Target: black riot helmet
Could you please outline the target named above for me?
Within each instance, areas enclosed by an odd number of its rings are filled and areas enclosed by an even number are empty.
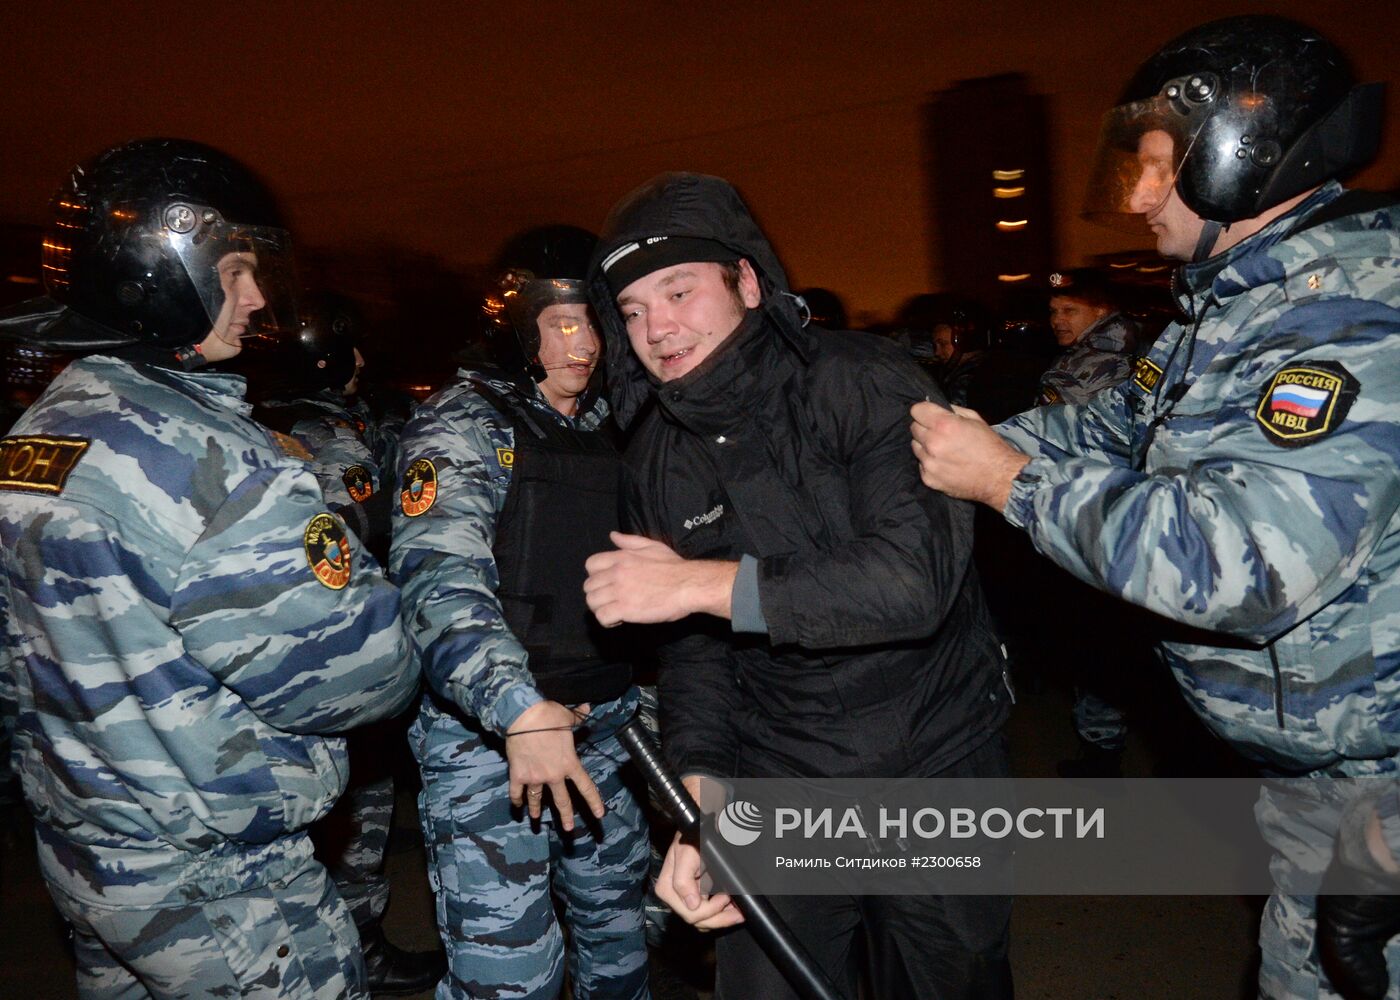
[[[269,193],[251,172],[224,153],[191,141],[150,138],[115,147],[74,168],[52,203],[51,225],[44,241],[43,272],[48,294],[73,312],[113,332],[114,342],[180,348],[201,342],[218,320],[225,298],[220,266],[231,254],[253,269],[265,306],[253,314],[244,344],[291,333],[297,328],[290,242]]]
[[[497,364],[510,373],[525,371],[537,383],[548,377],[539,361],[541,338],[537,319],[546,307],[557,304],[588,304],[585,283],[589,261],[598,240],[592,233],[574,226],[555,225],[530,230],[510,240],[497,262],[497,279],[483,300],[483,326]]]
[[[1379,148],[1382,84],[1356,86],[1345,58],[1336,47],[1309,28],[1280,17],[1250,15],[1219,20],[1190,30],[1165,46],[1142,66],[1105,120],[1084,214],[1147,213],[1163,202],[1174,186],[1186,206],[1206,221],[1225,225],[1249,218],[1367,162]]]
[[[362,320],[359,308],[348,298],[334,293],[325,292],[303,297],[299,329],[294,338],[292,367],[297,388],[307,392],[328,389],[341,390],[354,376],[357,368],[356,351],[361,342]]]

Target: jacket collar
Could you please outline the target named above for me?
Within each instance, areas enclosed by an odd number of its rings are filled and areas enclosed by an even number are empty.
[[[1341,196],[1345,191],[1337,181],[1329,181],[1291,211],[1272,221],[1257,233],[1225,251],[1199,263],[1183,265],[1176,273],[1173,289],[1180,307],[1189,316],[1195,316],[1199,307],[1211,300],[1222,302],[1252,289],[1281,281],[1285,275],[1284,265],[1269,252],[1278,244],[1287,238],[1305,222],[1307,217]]]
[[[498,370],[462,367],[458,369],[455,376],[458,382],[481,382],[505,398],[517,400],[558,423],[584,430],[596,429],[609,415],[608,403],[602,394],[591,387],[580,398],[578,407],[573,417],[564,416],[548,402],[538,384],[527,378],[514,377]]]
[[[247,416],[252,412],[252,405],[246,401],[247,381],[242,375],[216,370],[181,371],[108,354],[95,354],[82,359],[80,363],[104,366],[111,366],[130,375],[136,375],[171,387],[182,393]]]
[[[805,352],[786,350],[785,338],[780,337],[775,320],[762,308],[749,310],[735,331],[695,369],[680,378],[661,383],[647,376],[665,417],[701,435],[729,433],[745,421],[756,406],[774,386],[772,374],[781,368],[787,355],[799,360],[805,359]]]

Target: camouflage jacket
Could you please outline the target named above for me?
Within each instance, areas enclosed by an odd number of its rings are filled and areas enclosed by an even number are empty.
[[[1102,318],[1087,329],[1077,342],[1060,355],[1041,377],[1036,405],[1085,403],[1101,390],[1117,385],[1127,379],[1132,372],[1135,352],[1140,331],[1137,322],[1115,311]]]
[[[1400,244],[1393,207],[1337,215],[1341,187],[1330,183],[1293,211],[1226,253],[1183,270],[1179,298],[1191,322],[1170,325],[1127,382],[1082,406],[1040,407],[1000,425],[1001,434],[1032,458],[1014,482],[1005,517],[1026,530],[1039,550],[1083,580],[1197,630],[1164,642],[1165,655],[1192,706],[1217,732],[1245,753],[1285,771],[1363,774],[1385,769],[1400,744],[1400,531]]]
[[[400,437],[400,503],[395,506],[389,575],[402,591],[403,611],[431,691],[469,717],[502,736],[524,710],[542,699],[527,666],[527,652],[507,625],[496,593],[500,583],[493,554],[496,524],[509,490],[515,436],[508,420],[472,388],[468,378],[480,378],[499,393],[522,398],[545,419],[568,422],[537,392],[522,397],[511,382],[460,369],[455,382],[419,406]],[[607,402],[599,398],[573,422],[581,430],[596,430],[608,416]],[[424,716],[440,714],[431,699],[424,699]]]
[[[259,416],[264,410],[270,416],[269,425],[289,433],[304,445],[313,457],[313,469],[329,506],[336,509],[353,503],[362,503],[381,489],[381,465],[369,442],[374,436],[372,414],[356,400],[352,402],[333,390],[324,390],[311,398],[265,403],[259,410]]]
[[[362,435],[377,465],[381,482],[375,488],[393,489],[392,475],[398,464],[398,441],[414,403],[410,396],[384,391],[375,394],[372,400],[362,393],[346,403],[349,414],[358,426],[365,426]]]
[[[176,372],[94,356],[71,364],[0,443],[0,602],[5,621],[0,697],[17,715],[13,759],[38,826],[40,860],[50,884],[82,900],[110,905],[150,905],[262,884],[310,853],[303,828],[327,811],[343,788],[348,770],[342,740],[322,737],[393,713],[411,699],[417,685],[394,590],[348,539],[343,523],[329,513],[300,446],[247,420],[243,379],[227,374]]]

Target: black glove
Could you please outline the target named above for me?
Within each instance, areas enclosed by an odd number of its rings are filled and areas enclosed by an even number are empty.
[[[1318,947],[1323,968],[1337,991],[1348,1000],[1383,1000],[1389,987],[1390,977],[1384,953],[1387,942],[1400,931],[1400,895],[1320,895],[1317,900]]]
[[[1384,953],[1388,941],[1400,931],[1400,876],[1383,870],[1372,855],[1366,841],[1366,828],[1375,816],[1376,799],[1368,798],[1351,803],[1343,814],[1334,849],[1334,856],[1325,874],[1316,904],[1317,944],[1322,967],[1338,992],[1348,1000],[1384,1000],[1391,980]]]
[[[390,517],[394,496],[387,491],[381,490],[374,493],[368,500],[334,507],[333,512],[340,516],[366,549],[382,567],[387,566],[388,545],[390,537]]]

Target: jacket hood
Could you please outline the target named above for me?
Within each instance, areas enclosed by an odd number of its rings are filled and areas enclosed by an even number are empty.
[[[627,243],[658,236],[700,238],[719,242],[753,264],[759,280],[763,300],[758,308],[775,322],[764,327],[776,330],[805,360],[814,339],[789,288],[787,277],[772,248],[734,187],[721,178],[693,173],[667,173],[650,180],[619,201],[606,218],[588,273],[588,294],[601,325],[606,345],[609,393],[616,422],[626,428],[655,392],[656,383],[632,352],[623,321],[603,275],[602,261]]]

